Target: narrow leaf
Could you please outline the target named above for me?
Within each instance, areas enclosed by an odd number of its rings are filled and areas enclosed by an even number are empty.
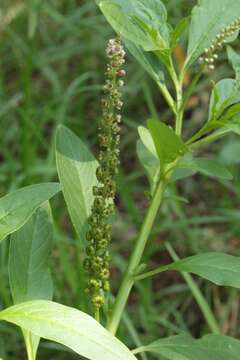
[[[51,198],[60,191],[60,185],[57,183],[44,183],[42,184],[32,185],[18,190],[10,193],[0,199],[0,242],[8,235],[16,231],[24,225],[38,207]]]
[[[184,17],[178,22],[174,30],[172,31],[170,39],[171,48],[175,48],[178,44],[180,38],[187,28],[189,24],[189,17]]]
[[[179,161],[178,167],[181,169],[190,169],[194,171],[195,172],[199,172],[205,175],[210,177],[223,179],[230,180],[234,177],[232,175],[229,171],[225,166],[218,161],[219,160],[213,159],[202,158],[198,157],[200,158],[194,158],[180,162]]]
[[[212,360],[238,360],[240,351],[240,341],[231,337],[224,336],[218,335],[207,335],[200,339],[196,340],[191,337],[191,336],[183,334],[183,335],[172,336],[168,338],[163,339],[156,341],[151,344],[147,346],[141,347],[133,352],[135,353],[139,353],[144,351],[158,354],[172,360],[201,360],[205,359]]]
[[[166,266],[166,270],[173,270],[186,272],[195,274],[204,278],[220,286],[228,286],[238,288],[240,288],[240,257],[236,257],[227,254],[216,252],[211,253],[206,253],[189,257],[178,261]]]
[[[59,343],[68,347],[80,355],[92,360],[97,360],[101,359],[108,360],[137,360],[126,346],[111,334],[89,315],[78,310],[63,305],[48,301],[35,301],[16,305],[0,312],[0,319],[14,324],[26,329],[37,336]]]

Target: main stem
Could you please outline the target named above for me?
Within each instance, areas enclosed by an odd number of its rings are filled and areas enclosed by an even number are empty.
[[[125,307],[131,290],[134,284],[134,273],[136,269],[139,265],[146,245],[154,223],[156,217],[160,206],[162,201],[164,189],[164,182],[160,181],[154,195],[143,224],[133,252],[127,269],[125,274],[119,291],[114,305],[113,312],[108,325],[108,329],[111,333],[115,334],[117,330]]]

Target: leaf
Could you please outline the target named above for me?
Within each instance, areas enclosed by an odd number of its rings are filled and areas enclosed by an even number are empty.
[[[189,335],[181,334],[183,335],[172,336],[168,338],[163,339],[156,341],[149,345],[141,347],[133,352],[135,353],[139,353],[144,351],[151,352],[161,355],[169,359],[174,360],[201,360],[205,359],[212,360],[238,360],[240,351],[240,341],[231,337],[224,336],[211,334],[212,335],[207,335],[200,339],[196,340]]]
[[[136,59],[141,65],[157,83],[162,82],[163,84],[164,80],[164,72],[162,64],[159,61],[158,57],[154,53],[150,52],[145,52],[140,46],[135,43],[129,41],[125,41],[126,46],[130,52]]]
[[[187,272],[195,274],[204,278],[220,286],[229,286],[237,288],[240,288],[240,257],[235,257],[227,254],[216,252],[210,253],[205,253],[198,255],[192,256],[178,261],[166,266],[166,270],[173,270]]]
[[[169,30],[166,22],[167,18],[167,13],[164,4],[159,0],[150,0],[147,5],[143,0],[128,1],[124,0],[104,0],[99,2],[99,6],[107,20],[116,32],[121,35],[125,39],[130,41],[140,46],[146,51],[151,51],[160,50],[168,47],[169,35]]]
[[[225,144],[221,151],[220,156],[223,162],[229,165],[236,164],[240,164],[240,157],[237,155],[240,154],[240,144],[239,140],[231,140],[231,141]]]
[[[158,158],[153,140],[149,131],[149,130],[144,127],[141,126],[137,128],[139,133],[140,139],[137,143],[137,153],[138,157],[148,176],[151,187],[151,192],[155,192],[154,191],[160,172],[160,163]]]
[[[147,35],[144,30],[139,27],[140,26],[130,21],[129,16],[126,15],[122,9],[123,8],[113,1],[102,1],[99,5],[102,12],[110,24],[113,28],[118,34],[126,39],[136,43],[141,46],[145,49],[149,47],[149,39]]]
[[[72,308],[56,303],[48,301],[41,301],[37,300],[32,302],[28,302],[14,306],[0,312],[0,320],[4,320],[24,328],[37,336],[59,343],[68,347],[80,355],[92,360],[97,360],[101,359],[108,360],[136,360],[135,356],[132,354],[128,348],[98,323],[98,322],[88,315],[76,309]]]
[[[202,158],[198,157],[200,158],[194,158],[180,162],[177,166],[180,168],[190,169],[194,171],[195,172],[199,172],[205,175],[210,177],[223,179],[230,180],[234,177],[232,175],[228,170],[228,169],[217,160],[215,159],[210,159]]]
[[[228,45],[227,50],[228,58],[232,65],[235,72],[237,81],[240,81],[240,55],[234,50],[229,46]]]
[[[13,298],[15,304],[30,300],[41,299],[51,299],[53,291],[51,277],[49,270],[49,258],[51,253],[53,238],[53,233],[50,204],[46,203],[38,208],[25,225],[11,236],[9,256],[9,273],[10,285]]]
[[[158,156],[159,157],[161,166],[163,167],[167,164],[174,162],[177,158],[184,155],[188,150],[187,146],[184,143],[180,137],[176,135],[174,131],[166,125],[156,119],[149,119],[148,122],[148,126],[153,139]]]
[[[175,48],[178,44],[180,38],[187,28],[189,24],[189,17],[184,17],[178,22],[175,28],[172,32],[170,36],[170,42],[171,48]]]
[[[189,66],[194,63],[203,52],[205,48],[209,48],[218,35],[225,27],[229,25],[234,21],[238,19],[240,15],[240,0],[199,0],[198,4],[193,9],[191,18],[191,22],[189,30],[189,38],[188,51],[187,56],[186,65]]]
[[[0,241],[10,234],[16,231],[24,225],[38,207],[51,198],[60,191],[60,185],[57,183],[43,183],[41,184],[33,185],[25,187],[10,193],[0,199]]]
[[[90,215],[94,198],[93,193],[93,187],[97,185],[96,171],[98,164],[96,160],[84,144],[74,133],[64,126],[59,126],[57,131],[56,142],[56,158],[58,175],[63,189],[63,193],[69,212],[73,224],[79,238],[84,241],[86,232],[88,227],[87,220]]]
[[[32,300],[51,300],[53,295],[53,285],[48,263],[51,252],[53,239],[53,231],[50,205],[46,203],[36,210],[36,211],[24,226],[12,235],[10,244],[9,259],[9,277],[12,296],[15,304]],[[32,344],[32,348],[35,358],[40,339],[40,338],[22,329],[25,339],[27,345],[27,337]]]
[[[215,120],[219,120],[220,116],[223,116],[223,112],[228,108],[233,105],[239,102],[240,102],[240,90],[238,81],[237,81],[233,79],[224,79],[217,83],[215,88],[211,95],[210,104],[209,121]]]
[[[224,135],[229,133],[232,132],[238,135],[240,135],[240,118],[238,117],[236,117],[232,119],[231,122],[226,123],[222,129],[222,134]]]

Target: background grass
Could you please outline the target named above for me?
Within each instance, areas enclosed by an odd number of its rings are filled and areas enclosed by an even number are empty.
[[[63,123],[72,129],[96,152],[96,130],[101,113],[100,100],[106,62],[104,50],[107,40],[114,34],[96,7],[94,1],[68,0],[41,1],[37,0],[19,1],[2,0],[0,6],[0,131],[1,137],[0,160],[0,194],[28,184],[57,179],[54,155],[54,136],[57,125]],[[187,198],[188,204],[171,198],[165,202],[146,251],[144,261],[154,268],[160,262],[165,263],[171,260],[165,246],[166,241],[171,242],[180,257],[210,250],[216,250],[239,254],[240,220],[239,200],[240,196],[239,184],[240,180],[239,164],[240,142],[234,135],[219,142],[212,147],[202,149],[202,155],[210,156],[215,153],[233,172],[234,180],[230,182],[212,180],[199,176],[182,181],[172,190],[175,195]],[[124,270],[147,205],[146,191],[147,181],[136,157],[137,126],[144,125],[149,115],[158,115],[162,120],[172,122],[171,116],[155,85],[129,54],[127,64],[127,84],[125,91],[124,123],[122,133],[122,167],[118,182],[118,209],[114,222],[112,285],[114,291],[118,288],[120,275]],[[146,343],[162,336],[166,336],[184,331],[200,336],[209,330],[188,287],[181,276],[175,273],[167,273],[151,280],[145,280],[137,284],[130,298],[128,307],[121,325],[119,336],[131,347]],[[85,295],[79,291],[79,257],[74,233],[69,220],[63,198],[60,196],[52,202],[55,224],[55,245],[52,257],[52,270],[55,282],[55,300],[79,308]],[[197,282],[214,310],[223,333],[234,336],[240,336],[239,319],[239,293],[232,289],[220,289],[196,277]],[[200,82],[188,105],[185,127],[185,137],[206,118],[210,86],[210,79],[208,74]],[[0,323],[0,355],[5,359],[26,359],[23,342],[19,331],[10,325]],[[8,243],[4,242],[0,249],[0,308],[8,307],[11,303],[7,271]],[[174,25],[181,17],[189,14],[194,1],[165,0],[169,13],[170,22]],[[74,359],[74,355],[62,350],[59,345],[42,342],[38,359]],[[231,69],[226,63],[223,53],[217,69],[212,76],[216,79],[232,76]],[[177,49],[176,57],[179,62],[184,54],[181,49]],[[143,360],[155,358],[148,356],[142,356]]]

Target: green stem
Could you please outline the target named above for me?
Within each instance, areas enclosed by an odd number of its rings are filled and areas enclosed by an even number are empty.
[[[94,314],[95,318],[96,321],[100,322],[100,309],[99,308],[95,308]]]
[[[134,277],[135,281],[143,280],[144,279],[160,274],[160,273],[168,271],[168,266],[162,266],[160,267],[159,267],[155,269],[142,274],[137,275]]]
[[[164,185],[163,181],[160,181],[156,190],[150,206],[144,221],[132,255],[127,269],[125,274],[119,291],[114,305],[113,312],[108,325],[108,330],[114,334],[116,333],[126,304],[131,290],[134,284],[134,273],[136,269],[139,265],[146,245],[154,223],[156,217],[160,206],[162,201],[164,189]]]
[[[160,82],[158,82],[158,85],[162,94],[166,101],[173,113],[174,114],[176,115],[177,111],[176,108],[176,104],[168,90],[166,86]]]
[[[33,348],[31,333],[27,332],[27,334],[24,334],[25,343],[27,352],[28,360],[35,360],[35,354]]]
[[[220,329],[217,321],[209,305],[198,286],[194,281],[191,275],[184,272],[182,272],[182,276],[183,276],[191,291],[202,312],[203,315],[212,333],[217,334],[221,334],[221,330]],[[172,244],[167,243],[166,246],[167,249],[174,261],[178,261],[179,259],[178,255],[176,253],[171,245]]]
[[[183,119],[184,109],[182,105],[183,99],[183,82],[184,78],[186,72],[182,71],[179,79],[178,77],[175,70],[172,60],[171,61],[171,66],[169,70],[170,72],[171,77],[175,87],[176,93],[177,102],[176,105],[176,111],[175,116],[176,114],[176,120],[175,131],[178,136],[180,136],[182,132]]]
[[[182,106],[182,107],[184,110],[186,106],[188,102],[188,101],[194,90],[204,71],[205,65],[206,64],[203,64],[198,72],[193,79],[190,85],[187,90],[185,95],[183,99]],[[184,68],[182,73],[184,77],[185,71],[185,69]]]
[[[195,150],[202,146],[207,145],[223,137],[227,132],[228,131],[221,131],[221,130],[213,133],[208,136],[204,137],[204,138],[195,142],[189,145],[191,150]]]

